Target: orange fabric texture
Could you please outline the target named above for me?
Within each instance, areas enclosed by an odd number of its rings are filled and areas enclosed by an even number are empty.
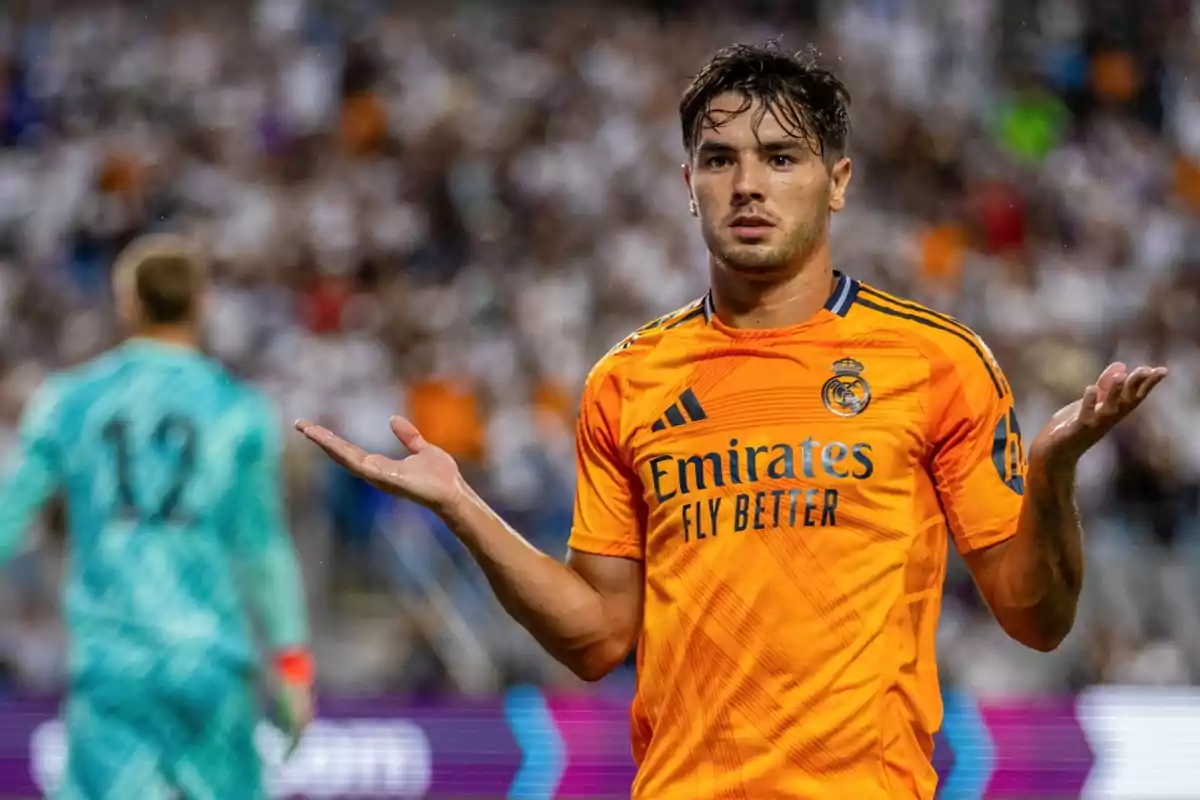
[[[934,648],[949,537],[963,552],[985,547],[1014,535],[1023,493],[1024,452],[1006,379],[979,337],[954,320],[840,276],[830,304],[804,325],[769,331],[733,330],[721,324],[703,300],[642,328],[602,359],[586,382],[577,434],[578,484],[571,547],[589,553],[643,560],[646,584],[643,628],[637,655],[638,683],[630,718],[638,771],[633,797],[660,800],[707,798],[933,798],[936,786],[931,746],[942,715]]]

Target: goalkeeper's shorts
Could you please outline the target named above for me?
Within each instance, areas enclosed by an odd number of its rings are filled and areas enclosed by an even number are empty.
[[[255,744],[255,730],[260,714],[251,682],[231,675],[221,686],[207,686],[202,698],[193,689],[173,694],[126,680],[77,689],[67,701],[65,711],[68,752],[63,782],[53,797],[64,800],[260,800],[266,798],[261,760]]]

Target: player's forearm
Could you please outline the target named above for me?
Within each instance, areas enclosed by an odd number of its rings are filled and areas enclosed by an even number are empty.
[[[1052,465],[1034,460],[1030,465],[1017,535],[1007,543],[1001,564],[1002,574],[996,584],[993,608],[1001,624],[1014,638],[1035,649],[1046,651],[1056,648],[1073,627],[1083,580],[1082,532],[1075,502],[1075,465]]]
[[[536,549],[502,519],[469,487],[464,486],[457,502],[442,513],[443,518],[476,559],[504,608],[519,623],[555,658],[584,680],[595,680],[606,674],[623,659],[628,648],[616,640],[617,634],[609,620],[603,596],[570,566]]]

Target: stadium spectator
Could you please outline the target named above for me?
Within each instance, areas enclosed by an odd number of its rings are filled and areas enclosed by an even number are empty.
[[[0,357],[5,425],[43,371],[91,356],[115,336],[105,287],[111,256],[135,234],[166,227],[195,234],[214,255],[220,279],[208,342],[217,355],[273,393],[289,416],[325,419],[368,448],[388,412],[404,409],[436,443],[453,450],[541,547],[564,547],[571,498],[572,412],[589,365],[631,328],[698,295],[706,267],[680,178],[677,102],[689,70],[730,39],[812,43],[837,64],[854,96],[854,202],[834,223],[843,270],[955,314],[984,335],[1005,368],[1027,419],[1046,419],[1110,359],[1170,364],[1176,376],[1155,394],[1144,425],[1087,456],[1079,496],[1088,523],[1090,575],[1079,628],[1053,656],[1022,654],[986,618],[964,570],[951,570],[940,645],[948,678],[986,693],[1064,689],[1083,681],[1200,680],[1196,547],[1200,452],[1200,2],[1129,3],[1119,18],[1090,13],[1082,3],[1009,4],[996,0],[931,5],[854,1],[817,15],[817,4],[760,3],[758,20],[725,4],[555,5],[529,14],[501,4],[448,8],[274,0],[146,11],[141,4],[116,1],[33,5],[0,21]],[[291,487],[296,528],[314,599],[348,586],[406,600],[368,607],[317,603],[313,619],[324,676],[343,685],[464,684],[563,677],[495,607],[475,572],[426,516],[387,504],[296,452]],[[18,650],[37,614],[10,621],[0,657],[24,675]],[[386,625],[399,644],[368,646],[365,634]]]

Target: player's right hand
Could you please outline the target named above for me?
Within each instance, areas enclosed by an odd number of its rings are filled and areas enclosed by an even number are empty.
[[[394,459],[378,454],[371,454],[340,437],[328,429],[308,420],[298,420],[294,427],[322,449],[332,460],[377,488],[390,494],[422,504],[437,512],[445,511],[463,494],[465,487],[457,464],[449,454],[425,440],[410,420],[397,416],[389,420],[393,433],[410,453],[404,459]]]

